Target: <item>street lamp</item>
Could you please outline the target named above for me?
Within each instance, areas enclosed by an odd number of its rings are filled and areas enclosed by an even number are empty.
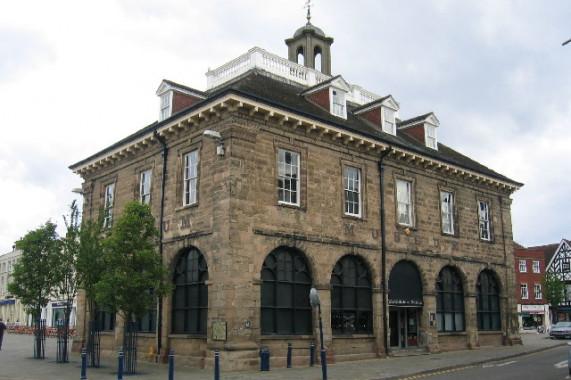
[[[327,380],[327,369],[326,358],[323,339],[322,315],[321,312],[321,304],[319,296],[315,288],[311,288],[309,296],[310,300],[311,307],[318,307],[318,315],[320,335],[321,354],[322,376],[322,380]]]

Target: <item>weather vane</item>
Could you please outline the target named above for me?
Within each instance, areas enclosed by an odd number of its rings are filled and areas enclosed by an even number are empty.
[[[310,24],[311,15],[310,10],[314,5],[312,4],[311,0],[307,0],[303,8],[307,8],[307,16],[308,24]]]

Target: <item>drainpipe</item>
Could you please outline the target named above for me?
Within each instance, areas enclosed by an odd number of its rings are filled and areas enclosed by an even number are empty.
[[[386,283],[386,239],[385,216],[384,191],[384,168],[383,159],[391,153],[392,149],[389,145],[389,148],[382,153],[379,160],[378,165],[380,185],[380,212],[381,234],[381,264],[382,308],[383,312],[382,316],[383,328],[383,340],[385,349],[385,353],[388,357],[388,348],[389,350],[388,338],[387,303],[388,305]]]
[[[167,164],[168,150],[166,142],[155,130],[154,132],[154,137],[162,144],[163,166],[162,171],[161,196],[159,222],[159,253],[162,258],[163,255],[163,226],[164,212],[165,196],[166,176]],[[161,356],[162,340],[162,311],[163,301],[160,297],[158,301],[157,320],[157,355]]]

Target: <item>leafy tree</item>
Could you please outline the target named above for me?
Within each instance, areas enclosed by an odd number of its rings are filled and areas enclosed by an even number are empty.
[[[149,205],[134,201],[127,204],[123,212],[114,222],[103,242],[103,257],[105,270],[102,274],[101,279],[95,286],[96,297],[97,303],[110,312],[121,314],[125,321],[133,321],[144,314],[156,304],[156,300],[165,296],[170,289],[167,283],[168,270],[162,263],[161,257],[156,248],[156,241],[158,233]]]
[[[544,297],[552,307],[552,318],[556,319],[558,309],[560,304],[564,301],[564,296],[565,284],[559,277],[555,272],[546,272],[544,277],[541,282],[542,288],[542,292]]]
[[[12,276],[12,281],[8,286],[8,290],[17,297],[24,306],[27,313],[32,315],[34,320],[41,318],[41,308],[48,304],[49,300],[57,281],[57,276],[54,267],[58,261],[57,257],[60,253],[61,243],[56,232],[57,225],[49,221],[46,224],[35,230],[29,232],[20,240],[16,242],[16,247],[22,251],[19,259],[14,266],[14,270]]]

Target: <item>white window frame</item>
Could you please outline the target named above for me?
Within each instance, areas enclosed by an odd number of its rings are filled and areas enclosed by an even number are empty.
[[[160,112],[159,121],[161,121],[171,116],[172,112],[172,91],[168,91],[160,95]]]
[[[140,181],[140,202],[146,204],[150,204],[151,192],[152,168],[141,172]]]
[[[519,272],[522,273],[527,273],[527,264],[525,260],[519,260]]]
[[[110,184],[106,185],[105,189],[104,200],[104,212],[105,214],[103,222],[103,227],[107,228],[111,227],[113,215],[114,201],[114,196],[115,182]]]
[[[299,153],[279,148],[278,153],[278,203],[281,204],[300,206],[300,177],[301,157]]]
[[[425,142],[426,146],[433,149],[437,149],[437,137],[436,126],[429,124],[425,124],[424,128],[425,130]]]
[[[489,208],[489,203],[486,201],[478,200],[479,230],[480,240],[491,241],[490,215]]]
[[[407,180],[397,179],[396,182],[397,215],[397,220],[398,224],[408,226],[413,226],[412,213],[412,182]]]
[[[521,298],[524,299],[529,299],[529,295],[528,288],[527,284],[520,284],[520,290]]]
[[[330,102],[331,106],[330,110],[331,114],[345,119],[347,118],[346,95],[345,91],[335,88],[330,88]]]
[[[534,284],[534,298],[537,299],[542,299],[542,293],[541,284]]]
[[[344,166],[343,174],[344,190],[344,210],[346,215],[358,217],[362,216],[361,171],[360,169],[352,166]]]
[[[382,107],[382,128],[383,132],[393,135],[396,135],[396,111],[392,109],[386,107]]]
[[[442,228],[442,232],[446,234],[454,235],[455,232],[454,227],[454,194],[448,191],[441,191],[441,214]]]
[[[192,205],[197,203],[198,183],[198,167],[199,159],[198,150],[194,150],[190,152],[185,154],[183,158],[183,206],[187,206]]]
[[[533,273],[540,273],[540,261],[533,261],[532,265],[532,269]]]

